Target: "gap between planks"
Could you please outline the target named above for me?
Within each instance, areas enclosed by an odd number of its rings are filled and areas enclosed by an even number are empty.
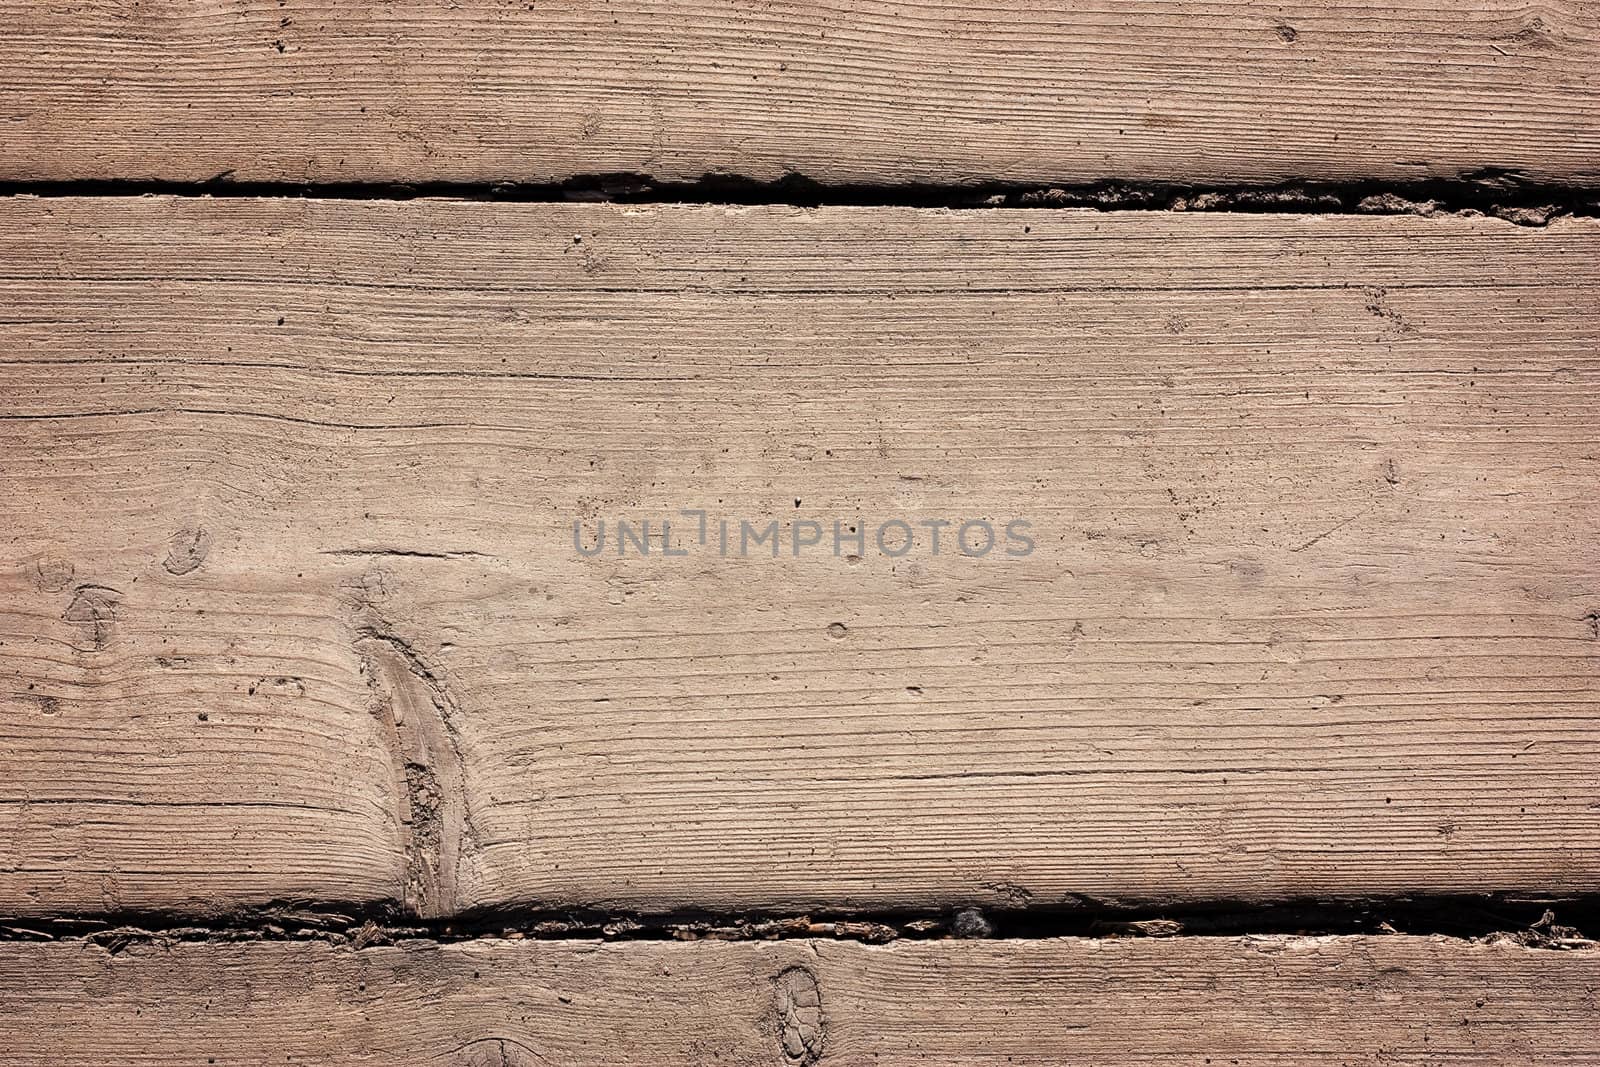
[[[1595,944],[1585,932],[1600,929],[1600,897],[1516,898],[1503,895],[1435,896],[1359,901],[1298,901],[1258,904],[1213,902],[1158,908],[1123,907],[1087,900],[1072,908],[1049,907],[799,914],[725,913],[684,910],[662,913],[500,909],[426,920],[396,907],[298,902],[243,909],[199,919],[191,915],[155,913],[89,914],[17,918],[0,916],[0,941],[86,941],[117,951],[133,944],[190,942],[317,941],[360,947],[411,940],[451,943],[479,940],[755,941],[826,939],[881,944],[898,941],[1171,938],[1262,936],[1319,937],[1373,935],[1425,936],[1480,943],[1511,942],[1535,949],[1592,949]]]
[[[1522,226],[1545,226],[1554,218],[1600,216],[1600,188],[1529,181],[1515,172],[1488,168],[1451,178],[1420,181],[1293,181],[1267,185],[1216,186],[1112,181],[1042,184],[988,181],[941,184],[820,182],[796,173],[766,181],[729,174],[707,174],[696,180],[663,180],[645,173],[583,175],[557,182],[327,182],[235,181],[228,172],[206,181],[76,179],[0,181],[0,197],[76,198],[187,197],[234,199],[406,200],[449,199],[521,203],[606,203],[651,205],[926,208],[969,210],[1007,208],[1216,213],[1351,215],[1410,215],[1434,218],[1489,216]]]

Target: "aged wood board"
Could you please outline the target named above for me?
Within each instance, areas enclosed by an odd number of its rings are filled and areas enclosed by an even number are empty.
[[[197,912],[282,899],[406,904],[430,916],[481,906],[806,909],[1199,901],[1600,888],[1600,813],[1594,801],[1597,695],[1600,222],[1570,219],[1532,230],[1490,219],[690,207],[376,201],[14,198],[0,203],[0,706],[0,913]],[[928,550],[925,521],[1031,522],[1026,555]],[[728,554],[692,542],[681,508],[780,527],[781,550]],[[832,523],[915,523],[915,551],[832,543]],[[615,522],[653,522],[653,553],[617,552]],[[660,521],[672,521],[682,556],[663,556]],[[810,520],[826,531],[821,547],[793,545]],[[598,522],[612,524],[603,552],[587,557]]]
[[[877,947],[835,942],[722,943],[416,942],[359,951],[316,943],[185,943],[133,945],[114,955],[92,943],[0,944],[0,1057],[14,1067],[119,1067],[137,1064],[371,1064],[495,1067],[590,1063],[629,1065],[968,1064],[1106,1065],[1284,1064],[1333,1066],[1447,1063],[1496,1067],[1594,1063],[1600,1055],[1594,1024],[1600,952],[1551,952],[1447,938],[1392,937],[926,942]]]
[[[634,0],[395,0],[379,4],[297,0],[94,0],[69,5],[3,0],[0,45],[0,180],[160,179],[301,182],[547,182],[620,172],[671,181],[732,174],[767,181],[794,174],[833,184],[1093,183],[1108,180],[1210,184],[1488,177],[1580,186],[1600,180],[1600,13],[1591,3],[1508,0],[1370,5],[1337,0],[1275,4],[1183,0],[1130,4],[1051,0],[1021,6],[994,0],[957,5],[881,0],[703,0],[665,5]]]

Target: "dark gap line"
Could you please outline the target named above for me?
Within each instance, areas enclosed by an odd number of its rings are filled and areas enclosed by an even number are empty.
[[[1498,893],[1261,902],[1225,901],[1162,906],[1107,903],[1084,898],[1069,904],[991,908],[962,907],[851,912],[819,908],[811,913],[682,909],[655,913],[580,907],[483,909],[447,918],[421,919],[397,906],[293,901],[206,915],[149,911],[129,911],[44,918],[0,917],[0,942],[88,941],[117,952],[132,944],[186,942],[323,941],[357,947],[415,939],[444,943],[489,939],[651,941],[758,941],[814,938],[879,944],[900,940],[1191,937],[1385,935],[1440,936],[1465,940],[1506,938],[1535,949],[1594,949],[1588,936],[1600,930],[1600,893],[1574,896]]]
[[[142,179],[22,180],[0,181],[0,195],[53,198],[166,196],[229,199],[284,198],[347,200],[392,200],[443,199],[519,203],[690,204],[712,206],[863,207],[943,209],[1025,208],[1124,211],[1379,215],[1484,215],[1521,225],[1540,226],[1557,217],[1600,217],[1600,189],[1531,182],[1514,170],[1489,168],[1447,178],[1402,182],[1360,181],[1221,186],[1108,180],[1089,184],[982,182],[967,184],[892,184],[824,183],[794,172],[771,182],[730,174],[709,174],[691,181],[663,181],[638,173],[593,174],[548,183],[235,181],[228,172],[203,182]]]

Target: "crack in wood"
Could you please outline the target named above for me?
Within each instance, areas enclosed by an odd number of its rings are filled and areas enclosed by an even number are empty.
[[[456,906],[463,853],[476,850],[476,835],[471,825],[455,723],[459,710],[458,701],[438,671],[406,640],[378,619],[368,604],[367,619],[356,628],[355,647],[361,661],[362,675],[372,693],[371,713],[380,724],[394,774],[399,828],[405,856],[404,906],[425,919],[450,914]]]

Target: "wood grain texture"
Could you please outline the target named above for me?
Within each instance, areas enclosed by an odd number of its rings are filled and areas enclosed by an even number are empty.
[[[405,900],[433,915],[488,904],[809,908],[1232,899],[1501,890],[1600,891],[1600,811],[1593,793],[1599,699],[1600,223],[1569,219],[1532,231],[1485,219],[682,208],[144,198],[0,203],[0,452],[5,490],[0,602],[0,912],[217,905],[291,896]],[[683,506],[760,519],[1029,518],[1039,549],[1026,558],[913,555],[582,558],[571,544],[573,519],[672,517]]]
[[[882,948],[831,942],[730,943],[416,942],[358,951],[315,943],[181,944],[131,947],[116,955],[82,943],[0,945],[0,1054],[11,1067],[89,1065],[447,1064],[461,1067],[718,1064],[730,1065],[992,1063],[1132,1065],[1213,1063],[1323,1065],[1455,1064],[1491,1067],[1595,1063],[1600,1057],[1595,1021],[1600,952],[1544,952],[1513,945],[1394,937],[900,943]]]
[[[1584,184],[1600,180],[1600,12],[1582,0],[1369,4],[1332,0],[1267,5],[1235,2],[948,4],[878,0],[702,0],[665,6],[640,0],[467,0],[337,4],[322,0],[89,0],[69,5],[3,0],[0,179],[136,178],[178,180],[537,182],[624,171],[681,180],[718,172],[771,180],[796,171],[826,182],[908,183],[1155,181],[1214,183],[1449,177],[1495,168],[1538,181]]]

